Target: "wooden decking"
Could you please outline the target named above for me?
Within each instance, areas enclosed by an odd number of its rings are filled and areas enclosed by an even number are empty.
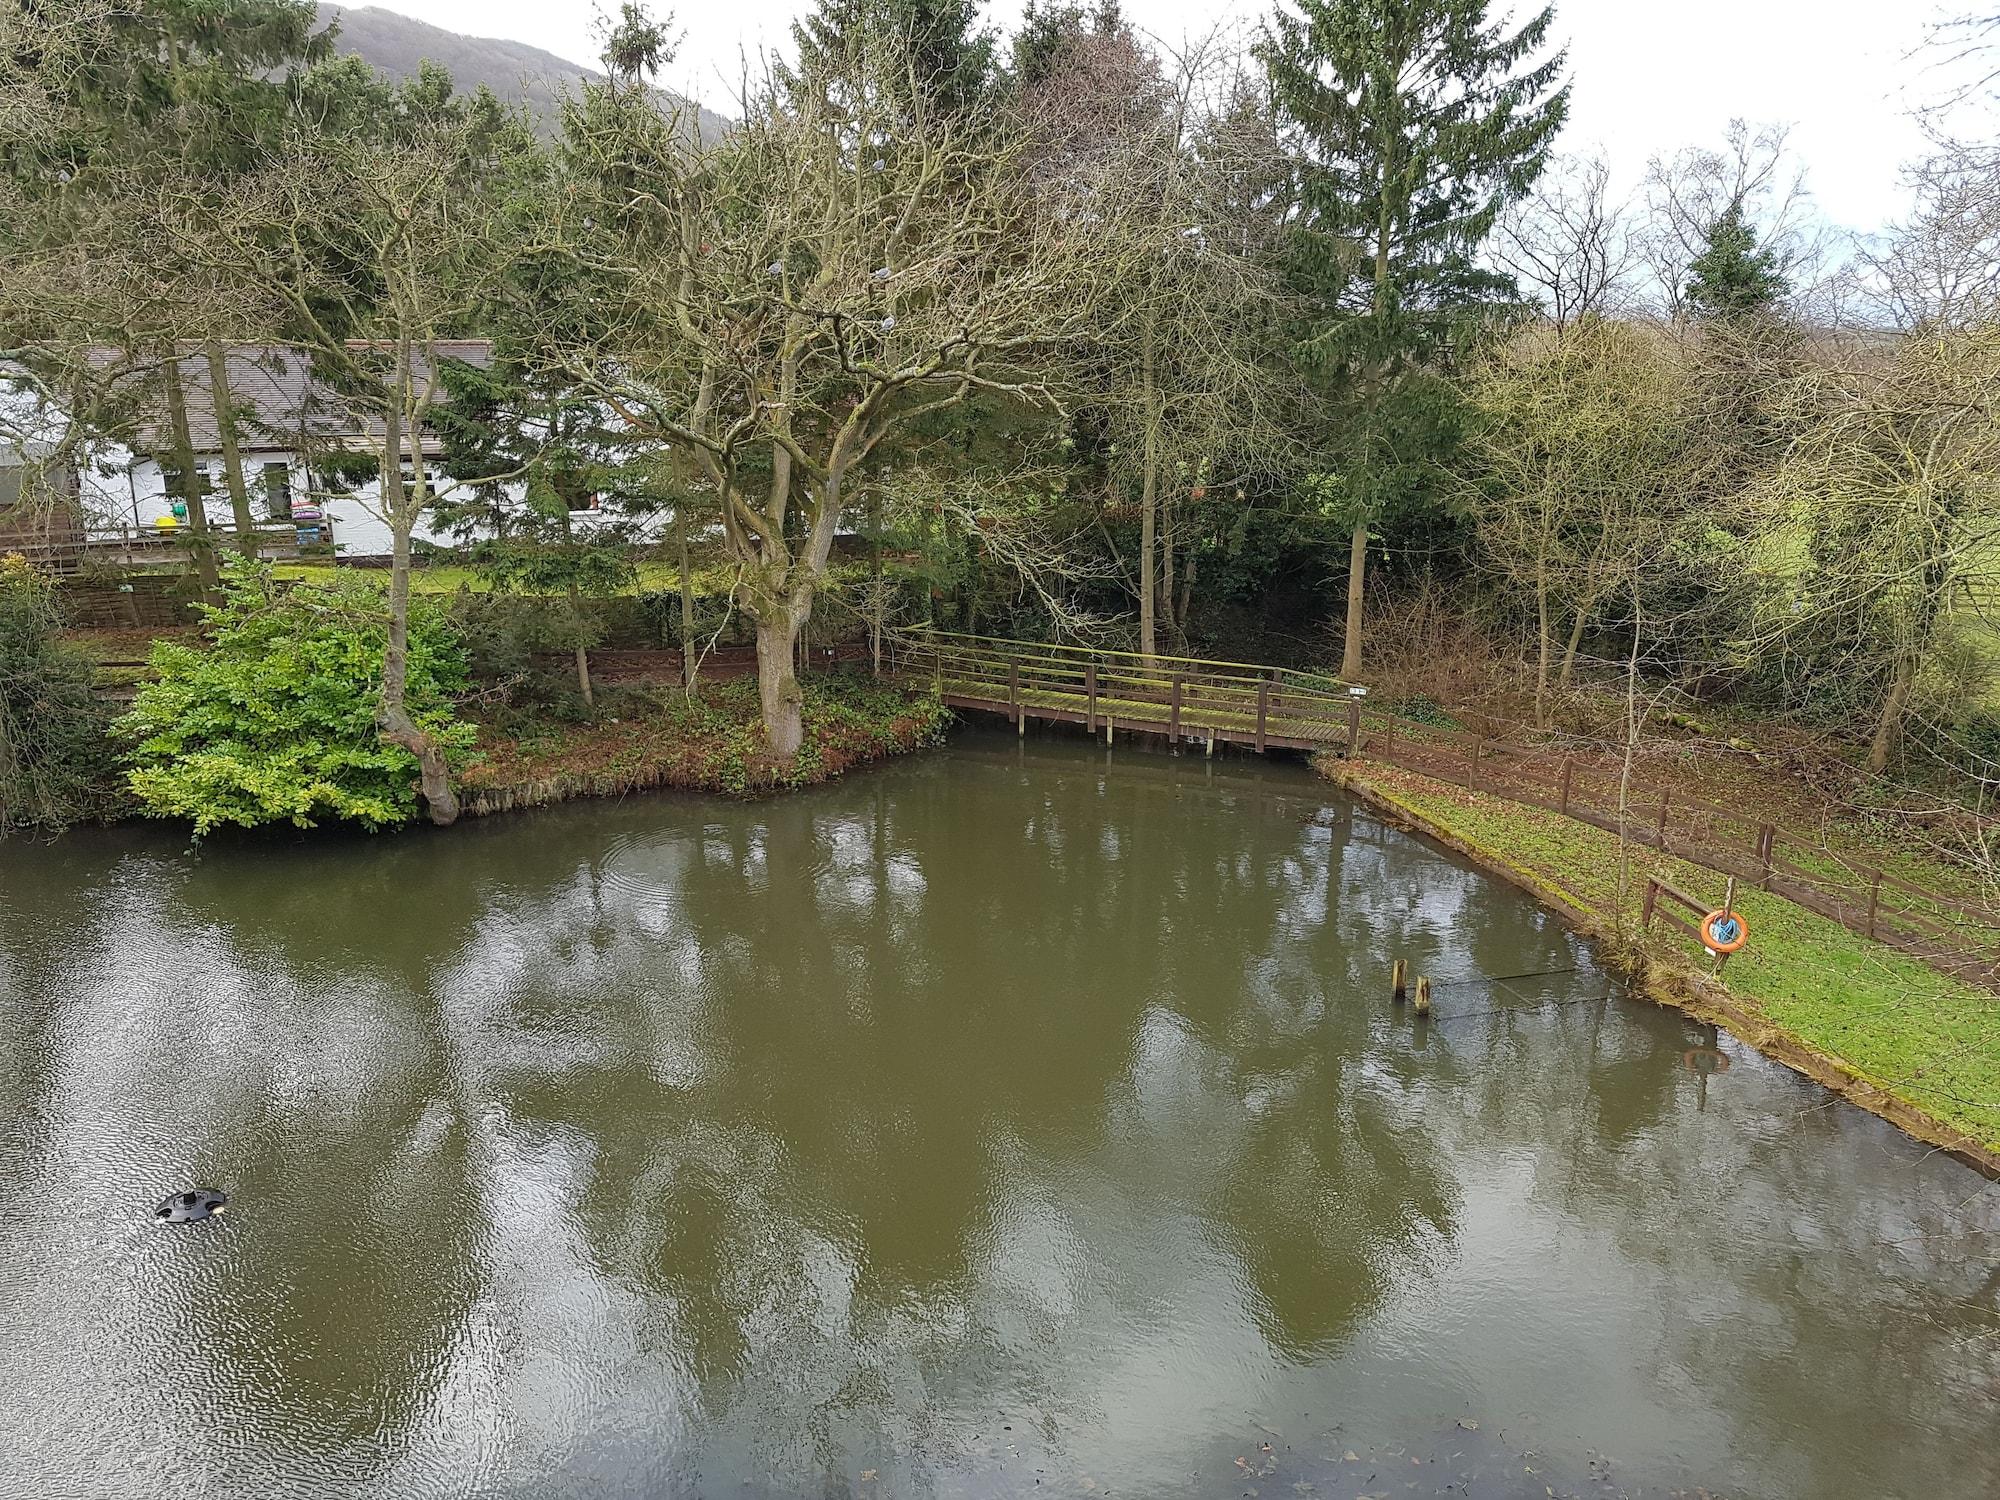
[[[1361,699],[1335,678],[1267,666],[1010,641],[924,630],[900,636],[892,658],[899,674],[932,680],[947,705],[1004,715],[1019,726],[1034,719],[1079,724],[1092,733],[1138,732],[1163,736],[1171,742],[1226,743],[1260,750],[1352,750],[1361,730]]]

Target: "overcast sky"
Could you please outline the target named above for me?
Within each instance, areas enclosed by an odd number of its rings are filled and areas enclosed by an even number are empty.
[[[1842,227],[1870,232],[1902,214],[1898,167],[1923,151],[1923,137],[1909,115],[1910,107],[1936,100],[1948,86],[1934,53],[1921,47],[1938,0],[1572,0],[1558,0],[1555,30],[1568,46],[1574,102],[1564,147],[1604,146],[1625,186],[1637,183],[1648,158],[1691,143],[1717,143],[1729,118],[1787,123],[1824,218]],[[684,6],[675,23],[684,34],[680,55],[660,81],[726,111],[743,51],[788,44],[788,21],[805,7],[800,0],[702,0]],[[592,0],[392,0],[382,6],[470,35],[509,37],[588,64],[597,58]],[[1137,26],[1172,40],[1228,19],[1253,27],[1272,0],[1126,0],[1124,12]],[[1011,28],[1022,0],[987,0],[987,20]]]

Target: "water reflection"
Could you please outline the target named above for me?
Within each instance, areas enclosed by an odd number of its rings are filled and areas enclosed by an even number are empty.
[[[0,1489],[151,1496],[162,1473],[198,1479],[197,1493],[271,1495],[1207,1492],[1238,1483],[1360,1484],[1382,1464],[1433,1487],[1483,1463],[1476,1494],[1665,1484],[1756,1494],[1991,1493],[2000,1290],[1994,1193],[1971,1175],[1726,1043],[1737,1066],[1702,1086],[1680,1054],[1704,1039],[1679,1018],[1626,1002],[1553,918],[1498,885],[1332,801],[1302,773],[1090,749],[962,741],[952,752],[779,803],[647,799],[492,822],[440,837],[219,842],[199,860],[154,835],[113,834],[0,855],[0,1186],[36,1211],[0,1263],[0,1380],[17,1431]],[[167,1187],[213,1179],[237,1215],[215,1234],[165,1233],[142,1222]],[[1427,1027],[1386,1003],[1395,955],[1441,980]]]

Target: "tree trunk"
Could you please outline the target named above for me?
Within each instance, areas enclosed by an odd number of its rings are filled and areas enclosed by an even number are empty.
[[[1340,676],[1351,681],[1359,681],[1362,665],[1362,617],[1368,532],[1366,521],[1356,524],[1351,536],[1343,652]]]
[[[387,413],[382,480],[384,511],[392,530],[393,547],[390,577],[388,639],[384,657],[382,686],[376,721],[381,738],[410,752],[420,763],[420,791],[433,824],[447,827],[458,819],[460,809],[441,748],[407,715],[406,702],[410,602],[411,534],[416,512],[406,497],[401,472],[403,442],[400,399]]]
[[[1871,742],[1867,765],[1870,774],[1879,776],[1886,773],[1891,756],[1900,740],[1905,714],[1915,675],[1915,656],[1907,655],[1898,660],[1890,689],[1884,701],[1879,721]]]
[[[871,544],[870,623],[872,675],[879,679],[881,674],[883,633],[885,624],[886,604],[884,585],[884,564],[881,528],[881,498],[879,488],[870,498]]]
[[[1537,623],[1538,651],[1535,704],[1535,726],[1539,731],[1548,728],[1548,704],[1552,650],[1548,593],[1545,579],[1537,579]]]
[[[678,576],[682,646],[683,687],[691,695],[696,683],[698,660],[695,641],[694,600],[686,512],[686,493],[684,487],[675,504],[675,527],[678,552]]]
[[[193,535],[191,544],[197,573],[206,602],[213,604],[219,601],[219,572],[199,484],[195,474],[195,460],[184,392],[180,377],[178,349],[169,353],[162,368],[165,403],[167,408],[172,456],[181,478],[181,495],[188,512],[187,523]]]
[[[786,761],[796,756],[803,743],[802,691],[795,672],[794,655],[798,632],[797,613],[787,607],[775,607],[756,614],[757,667],[762,718],[771,754]]]
[[[574,655],[580,693],[587,709],[595,706],[590,672],[588,647],[585,641],[586,622],[582,608],[580,590],[573,581],[568,589],[568,600],[575,636]]]
[[[1578,656],[1581,638],[1594,605],[1594,601],[1589,601],[1579,607],[1571,628],[1562,660],[1558,681],[1566,689],[1572,681],[1574,667]]]
[[[1155,379],[1154,333],[1150,315],[1142,331],[1141,352],[1142,416],[1142,471],[1140,568],[1140,644],[1142,654],[1150,661],[1157,653],[1156,590],[1156,549],[1158,494],[1158,464]]]
[[[257,551],[255,524],[234,421],[232,396],[224,351],[218,342],[210,339],[205,346],[211,401],[214,410],[227,487],[231,503],[238,548],[246,558],[255,558]]]

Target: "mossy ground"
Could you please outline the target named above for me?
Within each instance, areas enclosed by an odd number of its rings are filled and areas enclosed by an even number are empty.
[[[1733,997],[1773,1026],[1845,1064],[1872,1085],[1994,1149],[2000,1149],[2000,997],[1866,938],[1781,898],[1752,888],[1739,890],[1736,903],[1751,928],[1751,943],[1728,964],[1723,981]],[[1634,929],[1647,873],[1655,873],[1696,898],[1722,900],[1724,877],[1637,846],[1628,848],[1629,874],[1621,903],[1618,842],[1611,834],[1554,813],[1470,792],[1399,769],[1367,763],[1348,772],[1385,799],[1492,860],[1520,871],[1544,891],[1568,901],[1608,930]],[[1708,966],[1693,939],[1663,928],[1647,942],[1648,956],[1686,969]]]
[[[650,787],[673,787],[745,795],[815,784],[863,762],[924,747],[938,740],[950,715],[936,697],[873,681],[863,673],[816,673],[803,680],[805,743],[793,761],[777,761],[765,750],[756,681],[749,677],[704,684],[693,699],[675,688],[617,688],[600,693],[595,710],[583,718],[530,713],[482,723],[477,762],[462,777],[462,791],[474,810],[490,811],[581,796],[612,795]]]

